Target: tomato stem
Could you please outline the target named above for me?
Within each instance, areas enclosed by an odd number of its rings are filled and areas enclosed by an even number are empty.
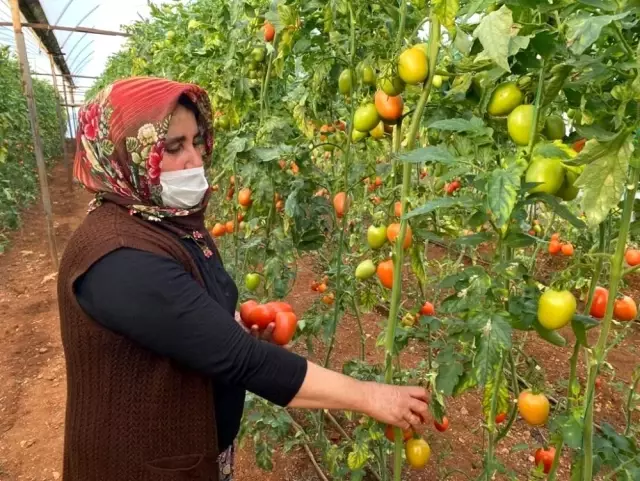
[[[540,106],[542,99],[544,83],[545,68],[544,57],[541,61],[541,65],[540,69],[539,78],[534,106],[533,117],[529,135],[529,141],[527,153],[527,159],[529,163],[531,162],[534,145],[536,144],[538,135],[538,124],[541,110]]]
[[[625,408],[626,420],[626,424],[624,434],[626,436],[630,435],[630,430],[632,423],[632,415],[634,395],[640,381],[640,368],[636,368],[631,386],[629,392]]]
[[[323,367],[328,368],[332,352],[335,344],[336,332],[341,303],[340,301],[342,293],[342,255],[345,239],[345,231],[348,224],[348,214],[350,209],[346,208],[342,218],[337,255],[335,260],[336,264],[336,292],[338,295],[334,307],[334,313],[331,326],[330,341],[326,354]],[[352,136],[355,112],[355,102],[353,102],[353,83],[351,81],[349,91],[350,105],[350,119],[347,128],[347,141],[344,162],[344,187],[347,198],[346,204],[348,207],[348,202],[349,188],[348,190],[351,154]],[[350,34],[351,40],[350,63],[349,68],[354,69],[355,49],[355,22],[351,2],[347,2],[350,16]]]
[[[266,97],[269,82],[271,74],[271,71],[274,53],[270,52],[269,55],[269,59],[267,63],[267,68],[261,90],[260,107],[260,123],[261,125],[264,118],[264,114],[268,112],[268,107]],[[278,33],[276,32],[274,36],[273,41],[274,49],[277,44],[278,38]]]
[[[589,361],[588,379],[586,388],[584,405],[585,413],[584,419],[583,458],[583,481],[589,481],[593,480],[593,437],[594,415],[594,396],[595,382],[600,366],[604,359],[609,333],[611,327],[616,296],[622,275],[622,268],[624,260],[624,256],[634,202],[640,176],[640,170],[632,166],[630,168],[631,174],[627,184],[623,210],[620,223],[619,232],[615,253],[612,259],[609,286],[610,290],[604,319],[601,324],[600,336],[593,352],[595,359]]]
[[[365,359],[366,339],[362,324],[360,310],[358,304],[358,300],[354,293],[352,297],[353,308],[357,320],[359,331],[361,348],[360,351],[360,357],[363,362]]]

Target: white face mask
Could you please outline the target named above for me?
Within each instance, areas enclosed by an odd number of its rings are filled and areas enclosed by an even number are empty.
[[[168,207],[186,209],[196,206],[202,199],[209,188],[203,167],[167,172],[161,172],[160,177],[160,181],[162,188],[161,197],[165,206]]]

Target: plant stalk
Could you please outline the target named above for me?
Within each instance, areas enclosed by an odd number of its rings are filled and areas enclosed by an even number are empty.
[[[540,116],[540,106],[542,99],[544,83],[545,67],[544,59],[542,59],[541,64],[537,89],[534,105],[533,117],[529,135],[529,142],[527,150],[527,159],[530,164],[533,152],[533,148],[537,140],[538,134],[538,124]]]
[[[632,417],[633,403],[634,395],[640,381],[640,369],[636,369],[633,380],[631,385],[625,408],[626,418],[626,424],[624,432],[625,437],[629,435],[632,423]]]
[[[349,173],[351,156],[352,135],[355,113],[355,109],[353,99],[353,81],[350,86],[349,98],[351,99],[350,106],[350,119],[347,128],[347,141],[344,162],[344,186],[347,197],[346,203],[347,207],[342,218],[338,249],[336,260],[336,291],[338,294],[334,307],[334,314],[331,327],[331,337],[324,362],[325,369],[329,367],[330,358],[335,344],[335,334],[337,327],[340,305],[341,305],[340,298],[342,279],[341,273],[342,269],[342,255],[345,239],[345,231],[348,225],[348,215],[349,211],[348,196]],[[350,17],[350,63],[349,68],[354,69],[355,47],[355,20],[350,0],[348,6]]]
[[[632,212],[640,174],[640,170],[632,166],[630,168],[631,174],[628,182],[621,219],[619,233],[615,253],[612,259],[609,286],[609,294],[605,316],[602,322],[600,335],[594,351],[595,358],[589,362],[588,382],[586,387],[585,404],[583,450],[583,481],[593,481],[593,441],[594,407],[594,390],[596,377],[603,360],[611,326],[615,300],[622,275],[624,256]]]

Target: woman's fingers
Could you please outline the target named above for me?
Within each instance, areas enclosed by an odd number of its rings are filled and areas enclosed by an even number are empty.
[[[416,399],[411,399],[410,401],[409,408],[413,414],[419,416],[423,423],[426,423],[429,416],[428,405],[427,403],[420,401]]]
[[[270,323],[267,327],[263,332],[261,338],[266,341],[271,342],[272,338],[272,335],[275,327],[275,323]]]

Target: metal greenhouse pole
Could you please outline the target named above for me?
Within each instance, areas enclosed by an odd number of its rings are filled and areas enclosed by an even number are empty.
[[[46,165],[44,160],[43,149],[37,121],[37,113],[29,65],[27,57],[26,48],[21,22],[18,0],[10,0],[10,4],[16,45],[22,73],[23,87],[27,101],[28,108],[38,172],[41,193],[47,228],[47,234],[51,258],[55,269],[57,270],[59,265],[56,243],[51,202],[47,179]]]
[[[72,165],[69,158],[65,133],[66,129],[61,107],[61,101],[56,101],[56,112],[58,119],[60,134],[63,146],[64,164],[67,174],[68,191],[73,191],[73,182],[72,184],[73,176]],[[59,94],[57,80],[57,76],[55,70],[55,65],[52,54],[49,54],[52,74],[52,79],[56,93]],[[62,80],[64,84],[64,79],[62,79]]]

